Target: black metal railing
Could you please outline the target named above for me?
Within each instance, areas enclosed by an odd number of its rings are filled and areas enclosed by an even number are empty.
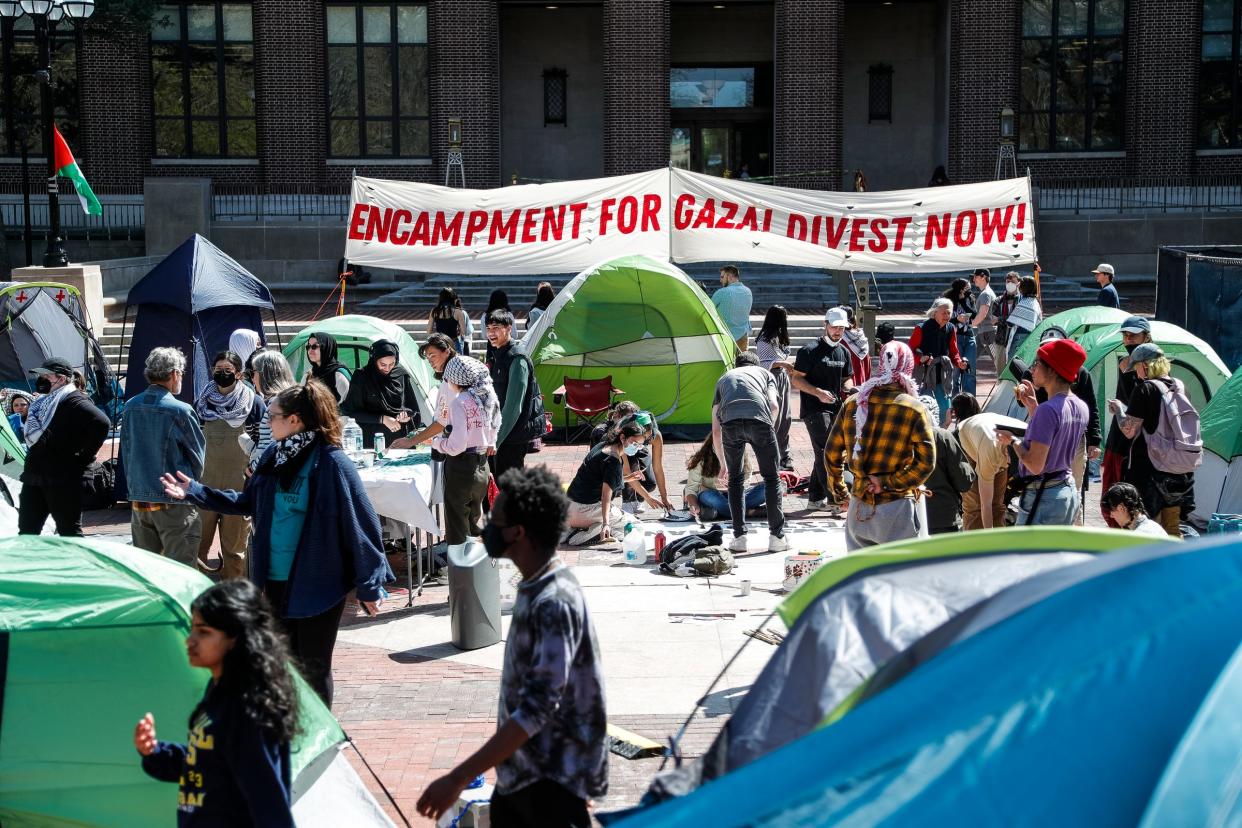
[[[254,187],[231,187],[227,185],[215,185],[213,189],[213,219],[217,221],[234,222],[298,221],[311,222],[327,222],[344,221],[349,208],[350,192],[348,185],[280,193],[266,193]]]
[[[1242,210],[1242,176],[1181,176],[1173,177],[1048,178],[1038,177],[1033,178],[1034,196],[1040,213],[1065,213],[1218,212]]]
[[[88,215],[83,209],[71,183],[61,180],[59,192],[59,216],[62,235],[68,240],[138,240],[144,237],[144,219],[143,198],[140,187],[94,190],[102,209],[101,215]],[[26,222],[26,210],[20,184],[7,183],[0,186],[0,211],[7,236],[21,239]],[[35,235],[46,233],[50,223],[48,196],[41,188],[43,181],[41,177],[37,182],[32,182],[29,200],[30,226]]]

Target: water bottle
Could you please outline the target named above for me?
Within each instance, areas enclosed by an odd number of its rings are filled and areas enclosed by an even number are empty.
[[[353,419],[347,417],[344,421],[344,426],[342,430],[342,438],[343,446],[347,453],[360,454],[363,449],[363,431]]]
[[[637,566],[645,565],[647,561],[647,552],[644,532],[638,524],[627,521],[622,542],[625,564]]]
[[[379,432],[374,435],[374,452],[377,461],[384,457],[386,446],[385,436]]]

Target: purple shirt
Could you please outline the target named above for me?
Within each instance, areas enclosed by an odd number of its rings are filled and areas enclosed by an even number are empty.
[[[1030,449],[1031,443],[1036,442],[1048,445],[1049,449],[1043,471],[1045,475],[1055,472],[1061,472],[1068,478],[1074,456],[1084,439],[1088,418],[1087,404],[1071,393],[1057,395],[1037,407],[1030,421],[1023,443],[1024,448]],[[1033,473],[1022,463],[1023,474],[1028,476]]]

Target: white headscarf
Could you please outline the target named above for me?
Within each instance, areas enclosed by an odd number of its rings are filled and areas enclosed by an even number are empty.
[[[241,360],[244,367],[251,356],[258,348],[261,341],[258,333],[249,329],[237,329],[231,335],[229,341],[229,350],[237,354]]]
[[[443,380],[461,388],[475,399],[483,413],[485,421],[493,428],[500,428],[500,405],[487,367],[476,359],[459,355],[450,359],[445,365],[443,371]]]
[[[869,399],[872,391],[877,387],[898,383],[907,394],[917,397],[918,391],[912,375],[914,366],[914,356],[907,344],[895,340],[885,344],[879,357],[879,366],[876,374],[862,385],[858,393],[855,441],[853,451],[854,456],[858,456],[862,449],[862,437],[865,424],[869,415]]]

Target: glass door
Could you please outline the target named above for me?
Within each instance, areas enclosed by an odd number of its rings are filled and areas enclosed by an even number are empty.
[[[731,129],[726,126],[699,126],[700,152],[698,171],[715,176],[723,176],[727,170],[731,170],[730,139]]]

